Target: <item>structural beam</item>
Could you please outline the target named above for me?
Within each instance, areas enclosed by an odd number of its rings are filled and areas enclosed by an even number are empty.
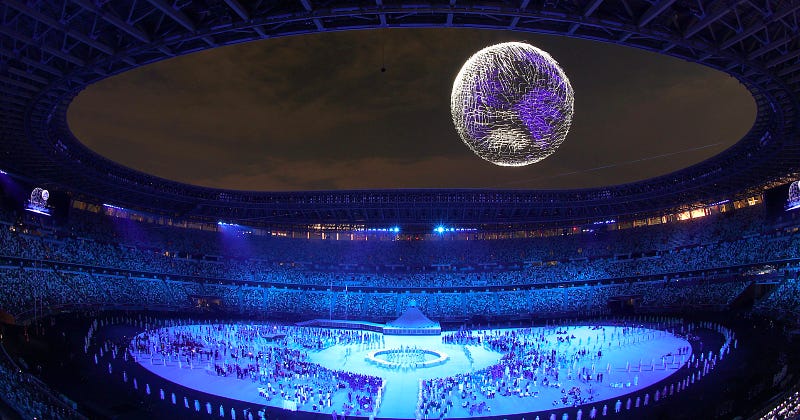
[[[16,60],[30,67],[35,68],[41,71],[52,75],[58,77],[62,77],[63,73],[59,70],[53,67],[38,61],[25,57],[6,49],[0,47],[0,54],[4,55],[11,59]]]
[[[781,64],[787,61],[793,60],[794,59],[800,57],[800,47],[798,49],[790,53],[785,54],[775,58],[766,63],[767,67],[771,68]]]
[[[24,71],[13,67],[8,67],[7,70],[10,74],[28,79],[44,85],[48,84],[50,82],[46,78],[35,75],[29,72]]]
[[[0,33],[9,37],[17,40],[27,45],[32,48],[37,48],[51,55],[78,66],[83,67],[86,65],[85,61],[57,49],[52,48],[34,40],[25,34],[21,34],[7,27],[0,25]]]
[[[800,3],[795,3],[794,5],[787,7],[782,10],[763,18],[758,22],[725,42],[721,46],[721,48],[726,49],[764,29],[771,23],[781,19],[787,15],[799,9],[800,9]]]
[[[758,50],[754,51],[747,56],[747,60],[752,60],[757,58],[767,53],[784,45],[793,40],[797,39],[797,34],[791,34],[791,35],[775,40],[764,45],[760,48]]]
[[[591,16],[603,2],[605,0],[593,0],[587,4],[583,9],[581,15],[583,18],[587,18]],[[574,34],[580,26],[580,23],[573,23],[568,30],[568,34]]]
[[[745,0],[718,0],[713,4],[716,6],[713,11],[691,25],[689,27],[684,33],[684,38],[690,38],[699,32],[715,22],[724,16]]]
[[[91,47],[103,52],[108,55],[114,55],[114,48],[92,39],[88,36],[68,27],[57,20],[31,8],[17,0],[4,0],[5,4],[14,9],[38,21],[47,25],[52,28],[57,29],[69,36]]]
[[[516,27],[519,22],[520,18],[519,16],[515,16],[512,20],[511,24],[509,26],[510,30]],[[529,3],[530,0],[522,0],[522,1],[519,8],[520,11],[524,11],[528,7]],[[449,27],[452,23],[452,13],[448,15],[448,21],[449,19],[448,25]]]
[[[662,13],[673,4],[676,0],[660,0],[655,3],[642,15],[637,23],[637,26],[641,27],[645,26]]]
[[[316,17],[312,17],[312,20],[315,25],[317,29],[317,30],[321,32],[325,30],[325,29],[320,19]],[[310,0],[300,0],[301,3],[306,10],[307,12],[311,13],[313,12],[313,8],[311,4]]]
[[[84,9],[100,17],[108,23],[119,29],[143,43],[151,43],[151,38],[145,32],[133,26],[111,13],[96,6],[94,2],[87,0],[71,0]]]
[[[191,32],[196,32],[196,27],[193,21],[186,15],[180,10],[176,9],[169,4],[168,4],[163,0],[146,0],[152,5]]]
[[[249,23],[251,19],[250,14],[242,4],[237,0],[225,0],[225,2],[242,20]],[[254,26],[253,29],[261,38],[266,38],[267,36],[265,32],[258,26]]]

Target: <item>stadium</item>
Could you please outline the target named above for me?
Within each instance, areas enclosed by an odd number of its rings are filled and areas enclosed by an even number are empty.
[[[795,418],[800,412],[797,340],[800,317],[800,170],[800,101],[800,2],[719,0],[463,1],[281,1],[219,0],[168,3],[162,0],[83,1],[4,1],[0,5],[0,224],[0,418],[524,418],[533,419],[656,418]],[[713,157],[666,174],[626,183],[575,189],[367,189],[269,192],[206,187],[170,180],[116,163],[86,146],[70,129],[66,112],[79,93],[104,80],[168,59],[245,42],[310,34],[386,28],[465,28],[553,35],[609,43],[674,57],[730,75],[747,89],[756,106],[755,120],[746,135]]]

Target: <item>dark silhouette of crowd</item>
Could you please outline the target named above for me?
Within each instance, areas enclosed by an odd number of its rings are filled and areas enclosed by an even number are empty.
[[[52,419],[77,419],[81,418],[67,402],[58,399],[45,384],[31,374],[23,372],[13,361],[8,358],[4,351],[0,351],[0,389],[2,389],[2,400],[11,406],[24,418],[39,419],[47,418]]]

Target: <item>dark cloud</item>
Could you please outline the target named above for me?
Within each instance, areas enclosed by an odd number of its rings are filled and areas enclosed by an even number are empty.
[[[467,30],[426,29],[349,32],[303,36],[258,42],[206,51],[150,65],[97,83],[80,94],[69,109],[69,123],[75,134],[91,149],[122,164],[163,177],[199,185],[241,189],[274,190],[393,188],[577,188],[629,182],[671,172],[715,155],[739,139],[751,127],[756,111],[751,97],[737,81],[720,72],[658,54],[588,41],[514,33]],[[564,68],[576,92],[576,114],[571,132],[559,150],[545,161],[523,168],[501,168],[478,159],[463,145],[452,126],[448,105],[453,79],[465,60],[476,51],[491,44],[514,40],[529,42],[549,52]]]

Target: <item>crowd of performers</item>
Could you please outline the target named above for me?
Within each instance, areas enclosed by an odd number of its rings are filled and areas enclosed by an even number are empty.
[[[179,368],[206,369],[219,376],[228,376],[257,383],[259,393],[269,405],[290,406],[299,410],[360,415],[368,415],[376,411],[382,386],[382,378],[351,372],[332,370],[309,361],[308,352],[323,349],[333,345],[359,345],[363,350],[383,346],[382,335],[370,332],[324,329],[281,325],[225,324],[205,325],[191,325],[147,330],[133,339],[130,346],[131,353],[144,363],[173,365]]]
[[[435,418],[491,415],[491,400],[498,397],[539,398],[545,389],[557,389],[560,396],[552,401],[553,409],[575,408],[603,400],[603,389],[638,386],[638,372],[686,366],[697,370],[678,385],[674,384],[654,393],[653,398],[662,398],[681,390],[709,371],[736,343],[733,333],[725,327],[708,323],[699,326],[715,330],[724,336],[725,342],[718,352],[693,354],[691,346],[679,347],[657,359],[627,361],[625,366],[613,366],[603,359],[603,352],[613,347],[622,348],[669,334],[691,338],[691,333],[698,325],[682,323],[675,319],[661,318],[654,328],[644,328],[640,325],[602,326],[591,327],[595,335],[577,339],[567,327],[556,327],[498,331],[480,331],[464,329],[442,336],[443,343],[484,347],[504,354],[499,363],[477,371],[443,378],[421,381],[416,414],[418,418]],[[647,395],[611,407],[616,410],[636,408],[648,404],[651,397]],[[612,368],[615,372],[624,371],[631,380],[626,383],[605,381],[605,374],[612,374]],[[608,411],[607,405],[601,409],[586,410],[586,418],[593,418]],[[585,415],[579,410],[574,412],[579,419]],[[560,418],[569,418],[569,413],[564,411]]]
[[[400,369],[407,369],[422,366],[426,361],[427,352],[415,346],[401,346],[401,347],[381,352],[381,358],[390,364],[390,365]]]

